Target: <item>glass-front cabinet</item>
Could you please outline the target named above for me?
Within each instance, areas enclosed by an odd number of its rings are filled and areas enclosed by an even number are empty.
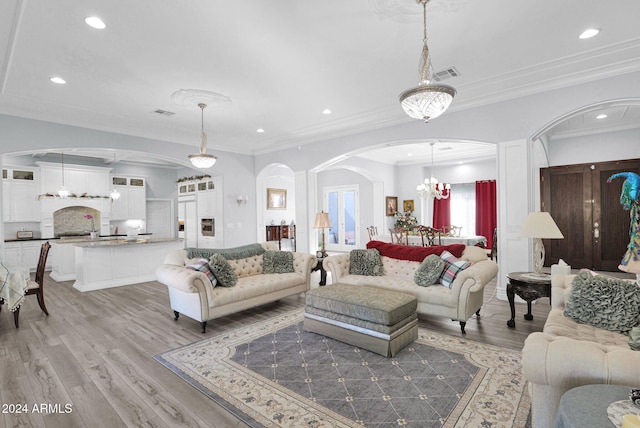
[[[2,169],[3,183],[3,221],[8,222],[40,222],[40,211],[38,203],[39,185],[39,180],[38,169],[34,169],[26,167],[8,167]]]

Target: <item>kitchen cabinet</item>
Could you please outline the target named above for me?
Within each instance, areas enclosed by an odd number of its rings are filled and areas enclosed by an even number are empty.
[[[109,175],[111,168],[98,167],[70,164],[64,164],[64,185],[70,191],[72,195],[107,196],[109,195]],[[35,163],[40,167],[41,180],[40,190],[40,194],[57,194],[58,189],[62,186],[63,178],[62,165],[58,163],[42,162]]]
[[[145,178],[133,177],[112,176],[112,186],[118,190],[121,195],[119,199],[111,203],[111,220],[146,219],[146,195]]]
[[[32,241],[22,241],[6,242],[4,245],[4,262],[8,265],[17,265],[28,266],[31,271],[35,271],[39,260],[41,245],[46,241],[34,240]],[[46,269],[50,269],[51,262],[49,257],[47,261]]]
[[[179,232],[177,236],[185,238],[185,247],[215,248],[223,245],[222,232],[222,208],[221,178],[216,177],[178,183],[178,222]],[[212,234],[203,234],[203,219],[212,220],[213,228]]]
[[[40,213],[38,201],[39,189],[39,178],[38,169],[22,167],[11,168],[3,169],[3,221],[8,222],[40,222]]]

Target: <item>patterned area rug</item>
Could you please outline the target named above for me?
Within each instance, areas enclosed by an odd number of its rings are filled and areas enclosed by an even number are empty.
[[[154,358],[252,427],[395,427],[525,427],[530,408],[530,401],[521,369],[520,352],[432,332],[420,327],[418,340],[402,350],[394,358],[387,358],[302,329],[303,310],[297,310],[260,323],[241,328],[158,355]]]

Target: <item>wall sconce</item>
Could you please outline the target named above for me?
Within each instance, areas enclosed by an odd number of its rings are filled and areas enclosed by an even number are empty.
[[[236,198],[236,200],[239,206],[242,205],[246,205],[246,204],[248,201],[248,195],[244,195],[238,194]]]

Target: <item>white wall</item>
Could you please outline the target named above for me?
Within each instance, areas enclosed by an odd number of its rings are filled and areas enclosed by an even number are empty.
[[[640,158],[640,129],[634,129],[621,131],[552,140],[548,145],[550,166],[567,165],[594,162],[604,162],[609,161]]]

